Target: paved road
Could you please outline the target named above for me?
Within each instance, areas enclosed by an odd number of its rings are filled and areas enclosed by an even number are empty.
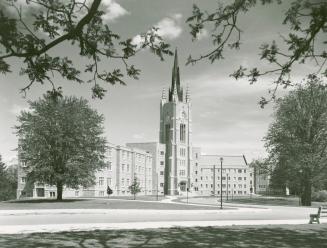
[[[227,225],[236,223],[249,224],[257,223],[260,224],[284,224],[288,223],[299,224],[309,223],[309,214],[317,210],[310,208],[272,206],[256,207],[254,208],[244,207],[228,204],[227,209],[212,209],[206,208],[202,209],[196,208],[190,209],[190,206],[185,206],[188,210],[173,209],[168,210],[164,209],[66,209],[59,209],[53,210],[49,209],[39,210],[21,210],[22,212],[16,211],[0,210],[0,233],[5,233],[7,229],[13,230],[17,227],[18,233],[23,227],[24,231],[30,227],[34,230],[38,232],[38,226],[43,228],[47,226],[56,226],[57,229],[61,227],[77,228],[81,226],[96,227],[103,225],[120,228],[124,223],[125,227],[135,228],[136,224],[146,227],[152,223],[159,227],[166,223],[173,223],[177,225],[182,222],[188,225],[210,225],[216,222],[215,226],[223,223]],[[176,204],[181,208],[185,204]],[[174,205],[171,203],[161,203],[163,204]],[[143,204],[152,204],[144,202]]]

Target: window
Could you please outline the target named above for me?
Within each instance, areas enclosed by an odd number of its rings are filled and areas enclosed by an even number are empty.
[[[246,169],[244,169],[244,173],[246,173]]]
[[[122,172],[124,172],[125,166],[125,164],[122,164],[122,165],[121,169],[122,167]]]
[[[103,197],[104,195],[104,191],[99,191],[99,196]]]
[[[51,192],[50,190],[50,197],[55,197],[56,193],[55,192]],[[78,192],[78,191],[77,190],[77,192]],[[78,195],[77,194],[77,196],[78,196]]]
[[[195,156],[197,160],[198,158],[198,153],[195,153]],[[197,166],[197,163],[196,164]]]
[[[122,186],[124,186],[125,182],[124,178],[122,178],[121,181]]]
[[[110,186],[111,186],[112,182],[112,178],[107,178],[107,185]]]
[[[195,182],[197,182],[198,181],[196,177]]]
[[[185,142],[186,140],[186,139],[185,124],[180,124],[180,142]]]
[[[112,162],[110,161],[108,161],[107,166],[109,168],[107,169],[111,171],[112,169]]]
[[[103,186],[104,184],[104,177],[99,177],[99,186]]]
[[[198,166],[198,163],[195,163],[195,166]]]
[[[160,187],[164,187],[164,183],[160,183]]]
[[[246,177],[244,177],[244,180],[246,180]]]
[[[164,175],[164,171],[160,171],[160,175]]]
[[[164,155],[164,151],[160,151],[160,155]]]
[[[126,166],[127,173],[128,172],[129,172],[130,167],[128,163]]]
[[[184,148],[180,148],[180,155],[181,157],[185,157],[186,153],[186,149]]]
[[[222,177],[222,180],[226,180],[226,177]]]
[[[164,165],[164,161],[160,161],[160,165]]]
[[[78,197],[79,195],[79,191],[75,191],[75,197]],[[50,193],[51,193],[51,192],[50,191]]]
[[[208,188],[208,184],[206,184],[206,188]]]
[[[252,173],[250,173],[250,177],[252,177]]]
[[[185,170],[180,170],[180,176],[185,176]]]
[[[238,169],[238,173],[242,173],[242,169]]]
[[[242,177],[238,177],[238,180],[242,180]]]
[[[21,180],[22,183],[26,183],[26,177],[22,177]]]
[[[196,176],[198,173],[198,171],[195,171]]]

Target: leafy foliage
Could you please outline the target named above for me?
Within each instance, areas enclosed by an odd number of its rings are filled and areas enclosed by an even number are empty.
[[[19,124],[16,128],[19,139],[19,149],[20,158],[25,165],[28,180],[57,186],[57,197],[60,201],[63,186],[77,188],[81,185],[85,187],[92,185],[94,182],[94,172],[99,169],[103,168],[106,148],[106,141],[103,136],[103,116],[90,108],[86,100],[73,97],[63,97],[57,94],[54,90],[35,102],[30,102],[30,112],[23,111],[18,118]]]
[[[140,184],[137,178],[135,177],[132,184],[128,187],[128,188],[133,196],[134,196],[134,201],[136,198],[136,194],[140,192],[141,192]]]
[[[260,47],[260,59],[268,63],[271,69],[245,68],[241,66],[235,72],[230,75],[236,79],[247,78],[251,84],[257,82],[259,77],[272,74],[274,86],[269,92],[272,95],[270,100],[263,98],[259,102],[262,107],[270,101],[275,99],[275,94],[279,86],[286,87],[293,86],[290,80],[292,69],[295,64],[303,64],[308,60],[312,60],[316,63],[316,67],[310,74],[321,74],[327,77],[327,70],[326,66],[327,52],[325,49],[326,42],[327,22],[327,1],[297,0],[292,1],[282,23],[288,25],[289,33],[287,37],[283,37],[283,43],[277,44],[275,40],[264,43]],[[194,5],[192,14],[187,20],[193,40],[195,40],[202,30],[207,27],[211,32],[213,47],[210,51],[197,58],[188,57],[187,64],[194,64],[200,60],[207,59],[212,63],[216,61],[224,58],[224,52],[228,49],[239,49],[241,44],[242,31],[239,26],[240,15],[245,14],[260,2],[264,5],[274,3],[281,4],[282,0],[235,0],[231,3],[222,4],[218,0],[218,8],[210,12],[201,10],[197,5]],[[279,47],[287,47],[286,53]],[[321,44],[322,49],[318,49]]]
[[[2,160],[2,156],[0,154],[0,201],[11,200],[9,199],[14,199],[16,198],[17,180],[17,168],[13,167],[10,167],[6,168],[5,164]]]
[[[275,120],[271,125],[265,139],[267,149],[270,155],[270,159],[276,166],[274,171],[273,180],[283,180],[283,182],[277,182],[288,186],[294,191],[300,193],[303,205],[311,205],[311,192],[312,186],[316,188],[321,187],[321,179],[326,177],[327,173],[327,169],[326,165],[327,159],[327,130],[326,126],[327,120],[327,88],[316,76],[312,75],[308,79],[307,86],[299,86],[285,97],[277,102],[275,116]]]
[[[100,63],[105,61],[105,69],[110,62],[120,60],[127,76],[137,80],[140,72],[135,66],[127,63],[128,59],[134,56],[143,49],[148,48],[163,61],[165,55],[173,55],[168,46],[159,35],[156,27],[140,35],[142,41],[141,45],[134,44],[132,39],[122,40],[120,36],[112,31],[102,18],[105,13],[102,9],[100,0],[87,1],[67,0],[26,0],[25,12],[18,4],[16,0],[5,0],[0,6],[0,73],[11,73],[11,65],[20,59],[25,67],[21,68],[20,74],[28,76],[30,83],[21,89],[24,93],[34,84],[49,82],[55,90],[53,79],[58,76],[70,81],[81,83],[85,82],[81,75],[82,68],[78,68],[77,63],[67,55],[61,56],[51,50],[69,41],[72,46],[77,46],[79,50],[79,56],[88,61],[85,66],[84,72],[91,76],[85,81],[93,83],[92,91],[95,98],[103,98],[107,89],[97,81],[114,85],[118,83],[125,85],[122,69],[116,68],[111,71],[102,70]]]

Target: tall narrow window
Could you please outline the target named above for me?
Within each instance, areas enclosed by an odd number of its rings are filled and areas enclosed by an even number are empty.
[[[180,124],[180,142],[185,142],[186,134],[185,124]]]

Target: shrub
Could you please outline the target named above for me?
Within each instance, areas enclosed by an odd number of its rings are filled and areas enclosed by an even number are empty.
[[[321,190],[323,191],[313,192],[312,195],[312,201],[322,202],[326,202],[327,200],[327,190]]]

